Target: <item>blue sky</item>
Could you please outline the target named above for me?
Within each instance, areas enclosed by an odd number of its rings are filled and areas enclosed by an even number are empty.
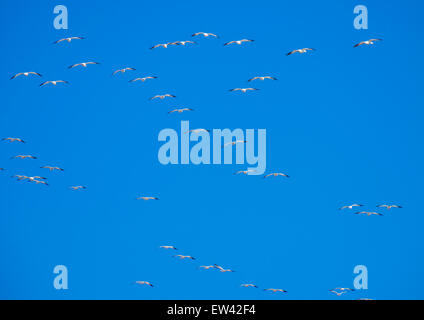
[[[2,47],[0,67],[1,102],[0,137],[22,137],[27,143],[0,143],[0,191],[0,256],[0,299],[423,299],[424,275],[422,189],[424,153],[422,149],[423,128],[422,59],[423,4],[418,1],[309,1],[170,1],[69,2],[13,0],[0,2]],[[189,120],[192,128],[267,129],[267,172],[283,171],[292,178],[263,179],[253,176],[233,176],[234,171],[246,169],[247,165],[162,166],[157,159],[159,131],[165,128],[179,129],[181,120]],[[327,291],[336,286],[352,287],[355,265],[367,265],[370,289],[336,297]],[[374,211],[379,203],[401,204],[404,209],[380,210],[385,216],[355,216],[352,211],[338,211],[339,206],[356,202],[367,205],[364,209]],[[220,39],[196,39],[198,45],[149,50],[153,44],[188,39],[197,31],[217,33]],[[241,95],[228,92],[230,88],[248,86],[247,79],[257,75],[273,75],[280,80],[250,84],[262,90]],[[69,270],[69,291],[55,291],[53,267],[64,264]],[[360,3],[369,8],[369,30],[355,30],[353,8]],[[55,30],[53,8],[60,3],[69,9],[69,30]],[[12,180],[12,174],[48,176],[49,187]],[[196,261],[179,261],[158,246],[172,244],[182,253],[197,257]],[[235,270],[235,274],[198,270],[198,266],[216,263]],[[261,288],[281,288],[290,292],[284,295],[239,287],[245,282],[257,284]],[[42,73],[44,78],[32,77],[8,80],[14,73],[31,70]],[[374,46],[353,48],[354,43],[376,37],[385,39]],[[53,46],[54,40],[68,36],[83,36],[87,39]],[[291,50],[310,46],[318,50],[310,54],[285,56]],[[148,101],[148,97],[164,93],[176,94],[176,100]],[[127,83],[132,77],[154,75],[159,78],[147,83]],[[68,65],[93,60],[102,65],[69,70]],[[38,87],[42,81],[64,79],[71,85]],[[255,39],[255,43],[223,47],[225,42],[244,38]],[[192,107],[196,112],[167,115],[173,107]],[[153,202],[135,201],[138,195],[156,195],[162,200]],[[35,154],[38,160],[9,160],[16,154]],[[137,71],[110,77],[113,70],[133,66]],[[49,173],[38,167],[57,164],[66,171]],[[137,280],[152,281],[154,288],[134,285]],[[87,190],[75,192],[68,189],[73,185],[87,185]]]

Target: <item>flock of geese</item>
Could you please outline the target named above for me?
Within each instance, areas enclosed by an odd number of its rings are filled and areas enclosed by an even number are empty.
[[[21,175],[16,174],[12,177],[20,181],[26,181],[37,184],[48,185],[46,177]],[[156,44],[149,49],[168,48],[171,46],[184,46],[198,44],[195,41],[188,40],[184,41],[178,41]],[[236,271],[230,269],[226,269],[219,265],[214,264],[212,265],[202,265],[198,268],[206,270],[217,270],[223,273],[232,273]],[[31,71],[29,72],[21,72],[12,76],[11,80],[21,77],[26,77],[33,76],[42,77],[41,73]],[[69,70],[79,67],[86,68],[90,65],[99,65],[99,62],[91,61],[73,64],[69,66]],[[237,45],[248,43],[256,41],[251,39],[243,39],[225,42],[222,46]],[[317,50],[311,48],[302,48],[290,51],[285,55],[289,56],[295,54],[303,54]],[[328,291],[339,296],[348,292],[354,291],[354,289],[348,288],[335,288]],[[70,82],[63,80],[51,80],[40,83],[41,87],[49,85],[68,84]],[[219,38],[217,34],[202,32],[192,34],[193,38],[201,37],[206,38]],[[271,80],[276,81],[277,78],[270,76],[256,76],[249,79],[247,82]],[[69,37],[55,41],[54,44],[66,43],[70,43],[75,40],[84,40],[84,37]],[[140,81],[141,82],[157,79],[157,76],[147,76],[143,77],[138,77],[128,81],[132,83]],[[152,96],[149,100],[162,100],[168,98],[176,98],[172,93]],[[383,39],[371,39],[354,45],[355,48],[360,46],[369,45],[373,45]],[[277,172],[264,175],[264,179],[272,177],[280,177],[289,178],[289,175],[281,172]],[[234,88],[229,90],[232,92],[238,92],[245,93],[249,91],[256,91],[260,89],[248,87],[250,88]],[[9,137],[1,140],[12,143],[26,143],[22,138]],[[125,73],[129,71],[137,71],[132,67],[126,67],[121,69],[115,70],[112,74],[112,77],[119,73]],[[60,167],[47,165],[39,167],[51,171],[56,171],[60,172],[65,170]],[[156,201],[160,198],[153,196],[139,196],[136,200],[151,201]],[[178,108],[168,112],[169,114],[186,112],[195,110],[190,108]],[[178,259],[185,260],[196,260],[193,256],[177,254],[173,256]],[[30,155],[16,155],[11,159],[37,159],[37,157]],[[276,293],[287,293],[285,289],[265,288],[264,291]],[[361,204],[353,204],[341,207],[340,210],[359,208],[364,206]],[[398,205],[386,204],[376,206],[379,208],[385,208],[389,210],[393,208],[403,208]],[[360,211],[355,214],[363,214],[368,216],[375,215],[381,216],[381,213],[364,211]],[[243,283],[240,287],[249,288],[258,288],[257,284],[247,283]],[[174,251],[179,249],[171,245],[160,246],[161,249]],[[148,281],[136,281],[136,284],[154,287],[152,283]],[[87,189],[82,185],[68,187],[73,191]],[[237,175],[243,174],[247,175],[255,170],[238,171],[233,174]],[[246,141],[233,141],[223,146],[233,146],[239,143],[246,143]],[[205,129],[195,129],[188,132],[195,132],[210,131]],[[4,171],[4,168],[0,168],[0,171]]]

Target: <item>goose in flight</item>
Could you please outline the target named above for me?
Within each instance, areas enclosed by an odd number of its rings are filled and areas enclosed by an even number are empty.
[[[131,67],[127,67],[125,68],[116,70],[111,74],[114,75],[118,73],[125,73],[127,71],[135,71],[136,69]]]
[[[160,246],[160,248],[170,250],[179,250],[173,246]]]
[[[74,68],[78,66],[82,66],[86,68],[87,66],[91,64],[96,65],[101,64],[97,62],[89,61],[91,62],[86,62],[74,64],[68,67],[70,69]]]
[[[194,109],[188,108],[184,108],[180,109],[175,109],[167,113],[169,114],[177,112],[178,113],[183,113],[185,111],[194,111]]]
[[[149,79],[157,79],[157,77],[155,76],[149,76],[141,78],[136,78],[129,81],[129,82],[133,82],[140,81],[144,82]]]
[[[79,39],[80,40],[86,39],[83,37],[69,37],[67,38],[60,39],[54,42],[54,44],[57,44],[61,42],[66,41],[69,43],[73,40]]]
[[[36,75],[40,77],[42,77],[42,75],[36,72],[20,72],[22,73],[18,73],[11,77],[10,80],[12,80],[22,75],[26,76],[26,77],[30,75],[31,74]]]
[[[355,291],[355,289],[349,288],[348,288],[339,287],[335,288],[329,291],[338,291],[336,290],[341,291],[351,291],[351,292]]]
[[[176,41],[169,44],[176,45],[182,45],[184,46],[189,43],[190,44],[196,44],[196,42],[188,40],[184,41]]]
[[[188,259],[195,260],[195,258],[191,256],[177,255],[175,255],[173,256],[181,259]]]
[[[342,206],[342,207],[338,209],[340,210],[349,209],[353,209],[355,207],[361,207],[364,205],[360,204],[354,204],[350,205]]]
[[[11,177],[13,178],[17,178],[18,181],[20,181],[28,179],[30,177],[23,175],[15,175]]]
[[[311,48],[304,48],[300,49],[297,49],[290,52],[286,54],[287,56],[291,55],[295,53],[305,53],[309,51],[315,51],[315,49]]]
[[[12,138],[8,137],[10,138],[5,138],[1,139],[4,141],[11,142],[18,142],[25,143],[25,141],[20,138]]]
[[[225,269],[222,267],[216,264],[215,265],[214,264],[215,268],[219,269],[220,272],[236,272],[230,269]]]
[[[47,186],[48,186],[48,183],[44,181],[40,180],[30,180],[30,182],[33,182],[37,184],[43,184]]]
[[[259,287],[253,284],[242,284],[241,287],[246,287],[244,288],[252,287],[257,288]]]
[[[257,76],[255,77],[254,77],[248,80],[248,82],[254,81],[255,80],[259,80],[263,81],[267,79],[273,80],[277,80],[277,78],[270,76]]]
[[[159,47],[168,48],[168,46],[172,45],[176,45],[176,43],[168,42],[169,43],[158,44],[151,47],[150,49],[154,49]]]
[[[264,178],[267,178],[272,176],[275,177],[276,177],[280,176],[288,178],[291,177],[283,173],[270,173],[272,174],[265,175]]]
[[[224,46],[230,45],[232,44],[236,44],[240,45],[245,42],[253,42],[256,40],[245,39],[240,40],[230,41],[224,44]]]
[[[217,38],[219,37],[215,34],[211,33],[200,32],[196,32],[198,33],[195,33],[191,36],[193,37],[201,35],[201,36],[206,37],[213,37]]]
[[[45,166],[39,168],[45,169],[49,169],[51,171],[56,171],[54,170],[63,171],[65,170],[59,167]]]
[[[396,205],[390,205],[382,204],[384,205],[379,205],[376,207],[383,208],[387,208],[389,210],[392,208],[402,208],[402,206]]]
[[[162,100],[168,97],[175,98],[176,98],[176,96],[171,94],[166,94],[162,95],[157,95],[150,98],[150,100],[158,99],[158,98]]]
[[[138,197],[137,200],[142,200],[146,201],[153,200],[159,200],[159,198],[155,197]]]
[[[47,180],[47,178],[39,176],[33,176],[31,177],[27,177],[28,180],[32,182],[32,181],[39,180]]]
[[[237,141],[230,142],[223,145],[223,148],[231,145],[232,146],[233,146],[239,143],[247,143],[247,141],[241,140],[235,140]]]
[[[362,45],[371,45],[375,44],[375,42],[384,40],[382,39],[371,39],[369,40],[360,42],[360,43],[354,45],[354,47],[358,47]]]
[[[247,175],[252,172],[256,172],[256,170],[252,169],[247,169],[249,170],[239,171],[235,172],[234,175],[244,174]]]
[[[37,157],[30,155],[19,155],[12,157],[12,159],[37,159]]]
[[[341,295],[346,293],[346,291],[340,291],[340,292],[333,290],[329,290],[330,292],[336,294],[337,296],[341,296]]]
[[[154,287],[150,282],[146,281],[136,281],[136,284],[142,285],[146,285],[152,287]]]
[[[369,212],[364,211],[360,212],[356,212],[355,214],[366,214],[368,216],[374,215],[383,216],[383,214],[375,212]]]
[[[62,83],[69,84],[69,82],[68,81],[60,80],[56,80],[54,81],[50,81],[42,82],[44,83],[40,84],[40,87],[50,84],[52,84],[56,86],[58,83]]]
[[[278,292],[287,293],[287,291],[282,289],[275,289],[272,288],[268,289],[264,289],[264,291],[270,291],[275,293]]]
[[[70,189],[74,190],[74,191],[78,190],[82,190],[87,188],[84,186],[71,186]]]
[[[211,265],[207,266],[202,266],[198,267],[206,270],[217,268],[215,266]]]
[[[260,89],[254,88],[235,88],[233,89],[228,90],[232,92],[238,91],[242,91],[240,92],[246,93],[248,91],[256,91]]]

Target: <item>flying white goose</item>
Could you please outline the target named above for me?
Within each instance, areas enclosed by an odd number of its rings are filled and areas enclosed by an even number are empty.
[[[249,170],[239,171],[235,172],[234,175],[244,174],[247,175],[252,172],[256,172],[256,170],[252,169],[247,169]]]
[[[36,72],[32,72],[32,71],[30,72],[24,72],[18,73],[11,77],[10,80],[14,79],[22,75],[26,76],[26,77],[30,75],[30,74],[37,75],[40,77],[42,77],[42,75]]]
[[[79,190],[86,189],[86,187],[84,186],[71,186],[70,189],[75,190]]]
[[[264,289],[264,291],[270,291],[275,293],[278,292],[287,293],[287,291],[282,289],[275,289],[272,288],[268,289]]]
[[[340,292],[333,290],[329,290],[330,292],[336,294],[337,296],[341,296],[341,295],[346,293],[346,291],[342,291]]]
[[[146,281],[136,281],[136,284],[142,285],[146,285],[152,287],[154,287],[150,282]]]
[[[343,206],[338,210],[349,209],[353,209],[355,207],[361,207],[364,205],[360,204],[354,204],[350,205]]]
[[[184,108],[180,109],[175,109],[167,113],[169,114],[177,112],[178,113],[183,113],[185,111],[194,111],[194,109],[188,108]]]
[[[383,214],[375,212],[369,212],[364,211],[360,212],[356,212],[355,214],[364,214],[368,216],[374,215],[383,216]]]
[[[232,146],[233,146],[239,143],[247,143],[247,141],[241,140],[235,140],[237,141],[230,142],[223,145],[223,148],[231,145]]]
[[[125,73],[127,71],[135,71],[136,69],[131,67],[127,67],[125,68],[116,70],[111,74],[114,75],[118,73]]]
[[[242,91],[240,92],[246,93],[248,91],[256,91],[260,89],[254,88],[235,88],[233,89],[228,90],[232,92],[238,91]]]
[[[70,69],[74,68],[78,66],[82,66],[86,68],[87,66],[91,64],[96,65],[100,64],[101,63],[95,62],[89,61],[91,62],[87,62],[79,63],[75,64],[68,67]]]
[[[63,171],[65,170],[59,167],[45,166],[39,168],[45,169],[49,169],[51,171],[57,170],[59,171]]]
[[[49,81],[43,82],[43,83],[39,85],[41,86],[39,87],[44,86],[48,84],[52,84],[56,86],[58,83],[62,83],[69,84],[69,82],[68,81],[60,80],[56,80],[54,81]]]
[[[193,37],[201,35],[201,36],[206,37],[213,37],[217,38],[219,37],[215,34],[211,33],[200,32],[196,32],[198,33],[195,33],[191,36]]]
[[[12,159],[37,159],[37,157],[30,155],[19,155],[12,157]]]
[[[219,269],[220,272],[236,272],[230,269],[225,269],[222,267],[216,264],[214,266],[218,269]]]
[[[160,248],[170,250],[176,250],[178,249],[173,246],[160,246]]]
[[[275,177],[276,177],[280,176],[288,178],[291,177],[283,173],[270,173],[272,174],[265,175],[264,178],[267,178],[272,176]]]
[[[245,39],[241,39],[243,40],[230,41],[224,44],[224,46],[230,45],[232,44],[236,44],[241,45],[243,43],[248,42],[252,42],[256,40]]]
[[[202,266],[198,267],[206,270],[217,268],[215,266],[211,265],[207,266]]]
[[[25,141],[20,138],[14,138],[8,137],[10,138],[5,138],[1,139],[4,141],[13,142],[18,142],[25,143]]]
[[[254,77],[248,80],[248,82],[254,81],[255,80],[259,80],[263,81],[267,79],[273,80],[277,80],[277,78],[270,76],[257,76],[255,77]]]
[[[177,255],[175,255],[173,256],[181,259],[188,259],[195,260],[195,258],[191,256]]]
[[[355,289],[349,288],[348,288],[339,287],[335,288],[329,291],[338,291],[336,290],[341,291],[351,291],[351,292],[355,291]]]
[[[162,100],[168,97],[175,98],[176,98],[176,96],[171,94],[166,94],[162,95],[157,95],[150,98],[150,100],[158,99],[158,98]]]
[[[362,45],[371,45],[375,44],[375,42],[384,40],[382,39],[371,39],[369,40],[360,42],[360,43],[354,45],[354,47],[358,47]]]
[[[311,48],[305,48],[301,49],[297,49],[290,52],[286,54],[287,56],[291,55],[295,53],[305,53],[309,51],[315,51],[315,49]]]
[[[155,197],[138,197],[137,200],[142,200],[146,201],[153,200],[159,200],[159,198]]]
[[[176,45],[176,43],[169,42],[167,43],[159,44],[155,45],[149,49],[154,49],[159,47],[168,48],[168,46],[172,45]]]
[[[389,210],[392,208],[402,208],[402,206],[396,205],[388,205],[384,204],[382,205],[378,205],[377,207],[383,208],[387,208]]]
[[[73,40],[79,39],[81,40],[86,38],[83,37],[70,37],[66,38],[60,39],[54,42],[54,44],[57,44],[61,42],[66,41],[70,43]]]
[[[129,82],[133,82],[140,81],[144,82],[149,79],[157,79],[157,77],[155,76],[149,76],[141,78],[136,78],[129,81]]]
[[[182,45],[184,46],[189,43],[190,44],[196,44],[196,42],[188,40],[184,41],[176,41],[169,44],[176,45]]]
[[[30,181],[35,183],[38,184],[43,184],[47,186],[49,184],[47,182],[40,180],[30,180]]]
[[[248,288],[248,287],[252,287],[257,288],[259,287],[253,284],[243,284],[240,286]]]

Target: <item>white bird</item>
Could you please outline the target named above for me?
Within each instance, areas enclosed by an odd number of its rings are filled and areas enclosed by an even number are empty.
[[[364,211],[360,212],[356,212],[355,214],[364,214],[368,216],[374,215],[383,216],[383,214],[375,212],[369,212]]]
[[[37,184],[41,184],[48,185],[48,183],[44,181],[38,180],[31,180],[29,181],[33,182]]]
[[[177,257],[181,259],[188,259],[195,260],[195,258],[191,256],[178,255],[174,255],[174,257]]]
[[[91,62],[86,62],[74,64],[68,67],[70,69],[74,68],[78,66],[82,66],[86,68],[87,66],[91,64],[96,65],[101,64],[97,62],[95,62],[89,61]]]
[[[346,291],[342,291],[340,292],[333,290],[329,290],[330,292],[336,294],[337,296],[341,296],[341,295],[346,293]]]
[[[220,272],[236,272],[230,269],[225,269],[222,267],[216,264],[214,266],[218,269],[219,269]]]
[[[192,44],[196,44],[196,42],[188,40],[184,41],[176,41],[169,44],[176,45],[182,45],[184,46],[189,43]]]
[[[136,281],[136,284],[142,285],[146,285],[152,287],[154,287],[150,282],[146,281]]]
[[[160,248],[170,250],[176,250],[178,249],[173,246],[160,246]]]
[[[257,76],[255,77],[254,77],[248,80],[248,82],[254,81],[255,80],[259,80],[263,81],[267,79],[273,80],[277,80],[277,78],[270,76]]]
[[[253,284],[243,284],[240,286],[248,288],[248,287],[252,287],[257,288],[259,287]]]
[[[240,143],[247,143],[247,141],[241,140],[237,140],[232,142],[231,142],[224,144],[223,148],[224,147],[226,147],[231,145],[232,146],[233,146]]]
[[[54,44],[61,43],[59,42],[67,41],[69,43],[73,40],[79,39],[81,40],[86,38],[80,37],[69,37],[67,38],[60,39],[54,42]]]
[[[270,291],[275,293],[278,292],[287,293],[287,291],[282,289],[275,289],[272,288],[268,289],[264,289],[264,291]]]
[[[196,32],[198,33],[195,33],[191,36],[193,37],[201,35],[205,37],[213,37],[217,38],[219,37],[215,34],[211,33],[200,32]]]
[[[24,72],[18,73],[13,76],[12,76],[10,80],[14,79],[22,75],[27,76],[31,75],[29,74],[38,75],[40,77],[42,77],[42,75],[36,72],[32,72],[32,71],[30,72]]]
[[[242,91],[240,92],[246,93],[248,91],[256,91],[260,89],[254,88],[235,88],[233,89],[228,90],[232,92],[238,91]]]
[[[56,86],[58,83],[62,83],[69,84],[69,82],[68,81],[60,80],[56,80],[54,81],[49,81],[43,82],[43,83],[39,85],[41,86],[39,87],[44,86],[48,84],[52,84]]]
[[[51,171],[57,170],[59,171],[63,171],[65,170],[59,167],[45,166],[39,168],[45,169],[49,169]]]
[[[206,270],[217,268],[215,266],[211,265],[207,266],[202,266],[198,267]]]
[[[265,175],[264,178],[267,178],[272,176],[276,177],[280,176],[288,178],[291,177],[283,173],[270,173],[272,174]]]
[[[30,155],[19,155],[12,157],[12,159],[37,159],[37,157]]]
[[[1,139],[4,141],[11,142],[18,142],[25,143],[25,141],[20,138],[14,138],[8,137],[10,138],[5,138]]]
[[[245,42],[252,42],[256,40],[245,39],[240,40],[230,41],[224,44],[224,46],[226,46],[232,44],[236,44],[240,45]]]
[[[247,169],[249,170],[239,171],[235,172],[234,175],[244,174],[247,175],[252,172],[256,172],[256,170],[252,169]]]
[[[383,208],[387,208],[389,210],[392,208],[402,208],[402,206],[396,205],[389,205],[383,204],[385,205],[378,205],[377,207]]]
[[[176,98],[176,96],[171,94],[165,94],[163,95],[157,95],[150,98],[150,100],[158,99],[158,98],[162,100],[163,99],[168,98],[166,97]]]
[[[30,177],[23,175],[15,175],[11,177],[13,178],[17,178],[18,181],[20,181],[28,179]]]
[[[141,78],[136,78],[129,81],[129,82],[133,82],[140,81],[144,82],[149,79],[157,79],[157,77],[155,76],[149,76]]]
[[[184,108],[180,109],[175,109],[167,113],[169,114],[177,112],[178,113],[183,113],[185,111],[194,111],[194,109],[188,108]]]
[[[338,210],[349,209],[353,209],[355,207],[361,207],[364,205],[360,204],[354,204],[350,205],[343,206]]]
[[[329,291],[338,291],[336,290],[341,291],[355,291],[355,289],[349,288],[348,288],[339,287],[335,288]]]
[[[127,67],[125,68],[116,70],[111,74],[114,75],[118,73],[125,73],[127,71],[135,71],[136,69],[131,67]]]
[[[375,44],[375,42],[384,40],[382,39],[371,39],[369,40],[360,42],[360,43],[354,45],[354,47],[358,47],[362,45],[371,45]]]
[[[138,197],[137,200],[142,200],[146,201],[153,200],[159,200],[159,198],[155,197]]]
[[[75,190],[82,190],[87,188],[84,186],[71,186],[70,189]]]
[[[176,43],[169,42],[167,43],[159,44],[155,45],[149,49],[154,49],[159,47],[168,48],[168,46],[172,45],[176,45]]]
[[[309,51],[315,51],[315,49],[311,48],[305,48],[301,49],[297,49],[290,52],[286,54],[287,56],[291,55],[295,53],[305,53]]]

